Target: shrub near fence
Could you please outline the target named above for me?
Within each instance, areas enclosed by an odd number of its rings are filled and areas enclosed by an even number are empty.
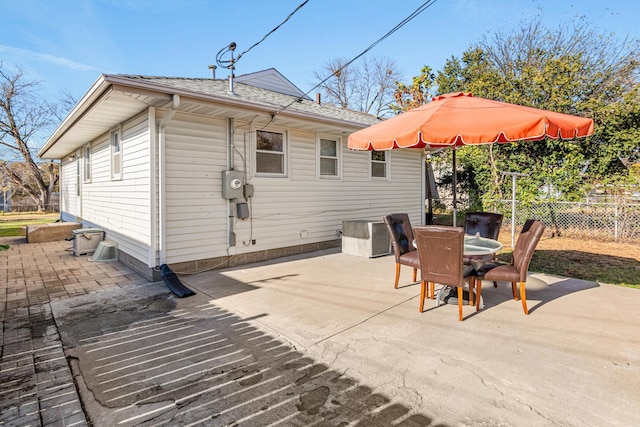
[[[547,226],[549,231],[557,236],[577,238],[588,238],[597,240],[640,241],[640,203],[594,203],[572,202],[545,202],[526,203],[516,202],[516,210],[515,229],[520,230],[525,221],[530,218],[542,220]],[[503,214],[503,227],[511,228],[512,219],[512,200],[504,200],[495,204],[495,208],[487,208],[488,211],[495,211]],[[468,210],[468,200],[461,200],[457,207],[461,212]],[[437,200],[445,205],[450,205],[450,201],[442,199]],[[459,216],[458,223],[462,224]]]

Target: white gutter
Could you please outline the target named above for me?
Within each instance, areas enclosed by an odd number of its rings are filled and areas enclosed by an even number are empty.
[[[166,209],[165,186],[165,137],[165,127],[175,114],[180,105],[180,99],[179,95],[173,94],[172,104],[158,125],[158,156],[159,172],[158,211],[159,233],[157,252],[159,256],[158,266],[166,263],[166,220],[165,216]],[[156,233],[154,228],[151,233]]]

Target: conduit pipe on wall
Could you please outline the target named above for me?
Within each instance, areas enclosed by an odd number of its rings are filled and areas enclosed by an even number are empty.
[[[174,94],[172,98],[172,103],[170,107],[158,124],[158,159],[159,171],[158,175],[159,179],[158,204],[158,221],[159,225],[158,229],[159,235],[157,251],[159,258],[157,265],[166,264],[166,218],[165,175],[165,154],[166,126],[173,117],[180,105],[180,99],[179,95]],[[150,232],[155,233],[155,228]]]
[[[227,251],[228,255],[234,255],[236,242],[235,241],[235,217],[233,209],[234,208],[234,204],[231,199],[227,199],[228,223],[227,222],[228,236],[228,244]],[[234,152],[235,148],[234,139],[234,118],[228,118],[227,121],[228,157],[228,163],[227,161],[228,170],[234,170],[235,165],[234,162]]]

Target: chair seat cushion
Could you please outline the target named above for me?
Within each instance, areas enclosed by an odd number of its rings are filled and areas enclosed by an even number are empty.
[[[504,264],[500,265],[496,265],[492,268],[487,271],[482,275],[477,273],[478,277],[482,276],[484,280],[493,281],[499,281],[516,282],[520,281],[520,275],[513,265],[509,264]]]
[[[471,265],[474,269],[478,278],[482,280],[501,281],[508,281],[510,282],[519,281],[519,274],[512,264],[499,261],[484,261],[472,260]]]
[[[407,265],[414,268],[419,269],[420,269],[420,260],[418,252],[419,251],[413,251],[407,252],[399,256],[398,262],[401,264]]]

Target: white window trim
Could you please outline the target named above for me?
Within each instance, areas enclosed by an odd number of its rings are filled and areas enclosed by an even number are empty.
[[[372,171],[373,170],[372,166],[374,162],[372,156],[373,150],[369,154],[369,176],[371,180],[386,181],[390,181],[391,179],[390,173],[391,155],[391,150],[386,150],[382,152],[386,153],[385,154],[385,177],[381,177],[373,176]],[[377,163],[383,163],[378,161],[377,161]]]
[[[289,139],[289,134],[287,130],[269,128],[271,129],[258,129],[253,132],[253,155],[254,159],[253,164],[253,175],[257,177],[264,177],[287,178],[289,174],[290,167],[289,163],[290,159],[289,146],[290,148]],[[257,133],[260,131],[276,133],[281,133],[283,136],[283,150],[282,152],[284,157],[283,162],[283,166],[284,170],[283,173],[275,173],[257,172],[257,153],[259,152],[257,148]],[[269,153],[269,151],[264,151],[265,153]]]
[[[124,151],[122,134],[123,134],[121,125],[111,130],[110,135],[110,148],[111,180],[121,180],[123,175],[123,151]],[[119,156],[116,160],[114,150],[114,135],[117,135],[119,139],[119,145],[120,147]],[[114,173],[115,167],[114,168],[115,162],[119,162],[119,173]]]
[[[76,197],[81,197],[82,181],[83,183],[82,176],[83,169],[82,166],[82,149],[77,149],[74,154],[75,172],[76,176],[75,177]]]
[[[92,149],[91,144],[86,144],[88,145],[83,146],[82,151],[84,164],[83,173],[83,178],[85,183],[90,183],[92,178]],[[86,155],[88,149],[88,156]]]
[[[341,180],[343,177],[343,169],[342,171],[343,159],[342,138],[336,136],[325,134],[318,134],[316,137],[316,167],[317,175],[316,173],[318,179]],[[336,169],[336,175],[321,175],[321,140],[331,140],[336,142],[336,158],[337,162]]]

